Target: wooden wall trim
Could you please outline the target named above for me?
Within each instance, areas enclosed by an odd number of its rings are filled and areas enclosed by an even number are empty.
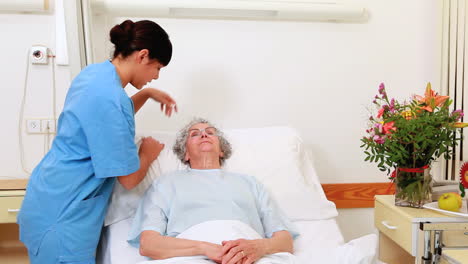
[[[374,195],[390,194],[394,194],[396,188],[390,183],[339,183],[337,184],[322,184],[327,199],[335,203],[337,208],[374,208]],[[0,190],[14,190],[25,189],[27,184],[28,179],[13,179],[11,180],[0,180]]]
[[[327,199],[335,203],[337,208],[374,208],[374,195],[395,194],[395,186],[391,183],[341,183],[339,184],[322,184],[322,186],[326,195]]]
[[[0,190],[22,190],[26,189],[28,179],[10,179],[6,180],[0,180]]]

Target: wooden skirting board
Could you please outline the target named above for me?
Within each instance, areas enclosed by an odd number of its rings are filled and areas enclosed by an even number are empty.
[[[374,208],[374,196],[382,194],[393,194],[395,189],[391,183],[341,183],[337,184],[321,184],[328,199],[336,204],[337,208]],[[25,189],[27,184],[27,179],[13,179],[11,180],[0,180],[0,190],[16,190]]]
[[[321,184],[328,199],[329,200],[335,203],[337,208],[374,208],[374,199],[375,195],[391,194],[395,194],[395,186],[391,183],[342,183],[338,184]]]

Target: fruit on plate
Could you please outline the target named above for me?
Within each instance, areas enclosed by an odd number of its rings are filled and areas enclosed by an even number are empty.
[[[450,192],[449,193],[445,193],[440,196],[438,200],[438,205],[440,209],[451,211],[458,212],[462,205],[462,201],[461,197],[458,193]]]
[[[458,200],[459,208],[463,207],[462,206],[462,198],[460,194],[453,192],[452,192],[457,198]]]

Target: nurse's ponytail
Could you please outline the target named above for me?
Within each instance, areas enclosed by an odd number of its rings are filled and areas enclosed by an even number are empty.
[[[134,22],[130,20],[127,20],[113,27],[110,32],[110,40],[115,46],[113,57],[114,59],[120,55],[123,59],[127,57],[135,51],[138,51],[144,49],[148,49],[150,59],[156,59],[165,66],[170,62],[172,55],[172,45],[167,34],[162,27],[153,21],[145,20]]]

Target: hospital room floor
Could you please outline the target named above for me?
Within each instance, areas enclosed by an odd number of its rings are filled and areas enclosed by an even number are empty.
[[[23,244],[19,241],[18,234],[18,225],[11,223],[13,224],[0,224],[0,263],[17,264],[25,264],[29,263],[27,251]]]

